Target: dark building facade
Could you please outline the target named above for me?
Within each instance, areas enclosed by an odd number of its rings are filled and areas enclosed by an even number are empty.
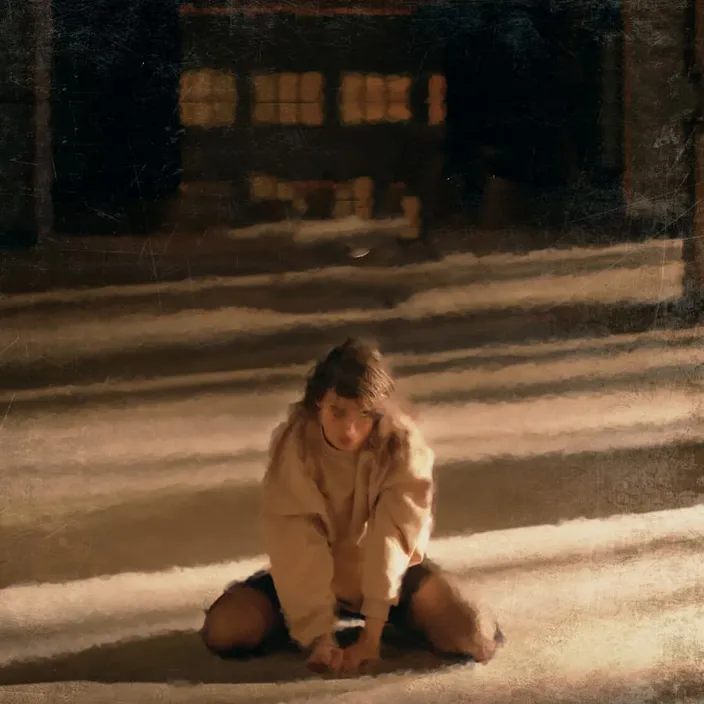
[[[37,138],[37,119],[41,119],[46,103],[46,85],[37,65],[38,45],[37,29],[41,31],[41,15],[32,3],[17,4],[4,0],[0,4],[0,105],[0,242],[6,247],[19,247],[36,242],[39,228],[35,203],[36,155],[40,147]]]
[[[183,178],[180,217],[195,224],[240,226],[263,220],[297,217],[321,219],[357,217],[367,219],[407,214],[412,222],[423,190],[432,185],[422,171],[438,161],[444,137],[445,105],[442,47],[409,10],[386,8],[386,13],[292,13],[254,11],[233,11],[223,7],[186,5],[181,8],[184,56],[179,109],[183,126]]]
[[[458,211],[478,223],[492,179],[521,186],[531,207],[522,221],[539,225],[591,224],[605,228],[613,214],[650,232],[690,232],[701,220],[697,205],[698,45],[698,0],[598,0],[590,3],[539,1],[425,3],[407,0],[253,2],[134,0],[120,4],[104,0],[76,13],[70,0],[32,0],[0,14],[4,38],[0,60],[0,225],[3,243],[33,243],[48,219],[59,232],[148,232],[159,224],[182,229],[238,228],[280,220],[401,220],[403,236],[411,237]],[[695,263],[698,238],[687,238],[688,257]]]
[[[355,201],[354,212],[369,218],[403,215],[409,220],[409,235],[417,234],[419,222],[435,221],[457,205],[457,195],[470,213],[480,207],[490,177],[500,177],[542,194],[546,212],[579,201],[582,208],[611,213],[622,204],[623,100],[619,79],[622,69],[620,12],[608,5],[577,13],[572,5],[543,7],[508,2],[497,8],[488,2],[457,5],[368,4],[353,11],[330,5],[314,12],[281,12],[279,7],[202,3],[181,6],[184,58],[179,109],[184,129],[181,216],[243,223],[257,217],[280,217],[287,209],[319,217],[350,214],[349,199]]]

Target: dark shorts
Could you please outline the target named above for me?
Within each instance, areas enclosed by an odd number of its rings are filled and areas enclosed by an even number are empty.
[[[429,576],[440,571],[440,567],[427,558],[420,563],[409,568],[403,577],[398,603],[390,608],[388,623],[398,628],[410,627],[409,618],[411,601],[414,595]],[[225,596],[229,590],[237,586],[246,586],[256,590],[266,596],[270,601],[279,617],[279,623],[273,634],[267,640],[280,643],[284,640],[290,640],[287,627],[281,609],[281,605],[272,576],[268,570],[262,570],[254,574],[242,582],[236,582],[230,585],[221,598]],[[338,617],[342,619],[364,619],[361,614],[346,607],[344,603],[338,603]],[[218,603],[219,598],[211,607]]]
[[[236,587],[245,586],[260,592],[269,600],[278,616],[278,622],[262,643],[254,649],[244,650],[237,648],[226,651],[212,651],[219,656],[225,658],[249,657],[268,654],[282,648],[297,647],[292,641],[282,612],[281,605],[270,571],[262,570],[241,581],[233,582],[207,611],[212,609]],[[398,603],[389,610],[388,623],[414,640],[418,639],[418,645],[431,647],[423,634],[415,630],[410,621],[410,609],[413,597],[428,578],[442,571],[437,564],[426,558],[423,562],[408,569],[402,580]],[[344,603],[338,602],[337,614],[340,619],[363,620],[361,614],[346,607]],[[502,644],[505,639],[497,623],[495,637],[496,642]]]

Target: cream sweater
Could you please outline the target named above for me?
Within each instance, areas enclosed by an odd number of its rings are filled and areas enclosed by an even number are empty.
[[[434,455],[411,420],[403,416],[382,418],[362,450],[355,454],[338,452],[325,441],[316,419],[310,419],[300,407],[295,405],[287,421],[273,431],[269,462],[262,487],[262,517],[264,538],[274,581],[292,638],[305,648],[319,636],[333,633],[338,601],[368,617],[386,620],[390,607],[397,603],[402,579],[408,567],[422,561],[432,529]]]

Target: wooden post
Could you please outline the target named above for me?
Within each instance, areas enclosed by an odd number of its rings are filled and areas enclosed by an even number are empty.
[[[693,109],[692,92],[685,72],[684,51],[687,41],[687,3],[693,0],[626,0],[622,6],[624,32],[623,77],[624,117],[624,163],[623,186],[628,218],[640,224],[649,235],[676,230],[686,219],[691,209],[690,194],[686,185],[692,169],[683,157],[689,136],[682,118]]]
[[[2,42],[0,48],[0,249],[21,249],[33,246],[37,240],[34,179],[36,174],[35,129],[36,100],[34,79],[36,59],[35,55],[36,35],[33,8],[29,2],[17,3],[10,0],[0,0],[0,29],[2,33]]]
[[[696,125],[694,133],[694,208],[691,246],[687,248],[692,261],[690,263],[690,280],[689,284],[699,301],[704,295],[704,125],[702,121],[704,117],[704,105],[699,105]],[[701,72],[704,62],[704,0],[695,0],[695,60]],[[699,79],[704,82],[704,75]],[[700,84],[699,91],[703,90]]]
[[[622,186],[627,214],[631,215],[632,205],[631,156],[631,127],[630,123],[631,109],[631,67],[632,63],[631,54],[631,13],[630,0],[623,0],[622,7],[623,28],[624,32],[623,51],[623,94],[623,165]]]
[[[51,121],[51,84],[53,49],[52,37],[53,33],[52,4],[51,0],[32,0],[32,7],[34,30],[34,83],[35,105],[35,161],[34,184],[35,210],[37,233],[40,240],[50,235],[53,228],[53,215],[52,188],[54,173],[52,150]]]

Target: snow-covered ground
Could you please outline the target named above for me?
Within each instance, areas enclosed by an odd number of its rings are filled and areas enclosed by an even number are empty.
[[[0,702],[343,702],[373,704],[399,697],[406,702],[624,702],[704,702],[704,483],[703,329],[695,328],[512,344],[391,355],[403,387],[416,403],[419,420],[437,452],[440,501],[432,556],[461,575],[467,590],[479,588],[496,608],[509,641],[489,667],[451,666],[390,642],[380,675],[349,680],[323,680],[307,675],[300,657],[287,652],[248,662],[223,662],[205,652],[196,634],[204,608],[230,580],[246,575],[264,562],[253,519],[268,433],[297,394],[308,365],[117,379],[0,392],[0,686]],[[514,272],[500,284],[471,282],[471,261],[439,263],[393,273],[419,292],[383,314],[413,320],[439,311],[546,304],[566,299],[659,301],[679,295],[680,265],[660,257],[672,244],[602,252],[572,252],[569,267],[581,260],[582,272],[562,270],[551,278],[529,271],[543,257],[566,268],[565,255],[554,252],[507,264]],[[146,293],[124,290],[124,314],[108,318],[77,292],[59,293],[62,305],[50,313],[41,309],[48,299],[20,298],[1,304],[14,311],[2,325],[3,361],[75,360],[89,347],[93,354],[129,350],[152,341],[177,349],[180,339],[306,326],[307,316],[228,307],[219,311],[188,310],[172,315],[130,310],[129,296]],[[359,308],[335,314],[335,319],[374,320],[380,313]],[[243,286],[247,283],[201,282],[196,286]],[[316,273],[321,280],[348,272]],[[312,314],[318,327],[332,322]]]
[[[575,522],[556,527],[540,527],[438,541],[431,552],[449,567],[463,571],[468,589],[480,582],[483,594],[496,606],[510,640],[496,661],[486,668],[455,667],[430,673],[388,673],[377,678],[330,684],[310,677],[307,685],[278,683],[277,701],[322,700],[335,692],[348,692],[349,701],[380,700],[391,695],[415,695],[414,701],[437,691],[441,701],[456,701],[464,689],[469,701],[599,701],[599,694],[612,687],[626,695],[616,701],[646,701],[637,697],[660,692],[659,701],[682,701],[665,695],[669,688],[692,686],[703,673],[704,623],[701,555],[704,509],[700,507],[636,517],[630,516],[595,522]],[[203,617],[199,609],[216,595],[224,582],[247,574],[262,561],[250,561],[148,574],[128,574],[56,585],[47,584],[6,589],[0,609],[3,636],[0,661],[8,665],[5,672],[22,672],[16,661],[53,656],[62,662],[92,646],[118,642],[124,652],[135,641],[197,630]],[[250,683],[268,671],[273,678],[296,676],[296,658],[279,656],[280,672],[276,672],[277,655],[249,665],[250,678],[240,663],[230,665],[236,685],[230,686],[230,701],[270,701],[272,686]],[[208,664],[209,655],[199,652],[193,639],[191,654],[207,680],[227,676],[227,663]],[[173,662],[146,664],[156,682],[174,675]],[[413,667],[413,660],[396,654],[400,668]],[[205,691],[188,688],[192,695],[209,702]],[[109,665],[103,664],[95,676],[110,677]],[[473,580],[471,570],[494,569]],[[38,673],[36,664],[24,672]]]
[[[537,250],[525,253],[497,253],[480,256],[471,253],[447,255],[440,260],[397,267],[375,267],[335,266],[309,271],[229,277],[209,277],[179,281],[153,282],[148,284],[109,286],[99,288],[56,290],[7,296],[0,295],[0,310],[27,309],[44,303],[61,302],[67,304],[87,303],[100,305],[102,301],[118,297],[124,302],[141,295],[157,298],[161,294],[177,292],[195,295],[215,289],[235,289],[244,290],[261,285],[276,286],[353,281],[362,286],[388,282],[405,283],[417,289],[441,285],[462,285],[478,279],[539,278],[549,276],[580,276],[589,272],[610,270],[618,278],[622,270],[637,269],[648,271],[654,267],[660,269],[662,282],[666,288],[677,282],[682,270],[682,241],[678,239],[662,239],[635,243],[626,243],[614,245]],[[634,289],[627,294],[635,301],[642,292]],[[669,280],[664,266],[675,272],[674,278]]]
[[[632,351],[609,355],[609,339],[601,345],[599,377],[606,388],[634,364],[656,381],[617,392],[551,393],[521,399],[521,385],[534,382],[572,383],[579,378],[580,359],[590,375],[590,357],[574,343],[496,350],[494,365],[458,372],[409,375],[405,381],[431,399],[419,404],[423,423],[439,454],[442,523],[472,504],[442,493],[454,473],[467,474],[477,486],[495,484],[501,461],[520,460],[513,485],[498,486],[491,512],[527,511],[525,526],[437,537],[431,552],[439,561],[463,574],[468,589],[478,584],[497,609],[510,641],[489,668],[447,667],[391,648],[384,675],[339,683],[308,678],[297,657],[282,654],[249,664],[220,662],[203,651],[195,635],[205,606],[229,580],[246,575],[264,563],[261,555],[202,564],[170,562],[171,568],[136,571],[120,567],[126,554],[144,552],[142,530],[155,530],[159,552],[180,552],[173,543],[213,532],[202,522],[210,519],[233,554],[246,526],[207,505],[195,523],[187,500],[208,487],[227,492],[252,484],[261,474],[261,456],[246,460],[246,452],[264,450],[267,433],[294,390],[215,398],[195,392],[188,400],[15,417],[7,415],[3,431],[7,463],[3,466],[4,529],[13,539],[7,569],[42,559],[41,545],[24,542],[28,535],[72,554],[76,578],[48,576],[46,565],[35,564],[39,582],[25,579],[0,591],[0,682],[35,684],[0,690],[0,701],[95,701],[376,702],[395,695],[411,701],[620,701],[685,701],[681,693],[696,692],[702,675],[704,622],[702,582],[704,519],[700,493],[682,491],[672,480],[692,458],[668,449],[672,444],[701,440],[701,396],[692,385],[692,364],[701,352],[683,334],[686,350],[654,347],[658,336],[627,340]],[[516,393],[517,401],[497,403],[432,403],[433,391],[491,388],[497,384]],[[577,517],[561,523],[557,507],[551,522],[530,521],[531,508],[547,499],[575,505]],[[601,519],[579,519],[579,507],[588,491],[614,502]],[[563,486],[539,486],[542,457],[557,453]],[[108,510],[116,505],[128,512],[120,534],[108,539],[99,531],[115,532]],[[107,561],[93,570],[91,542],[109,547]],[[172,536],[159,521],[164,510],[184,522]],[[53,679],[93,680],[118,684],[40,685]],[[658,364],[682,369],[658,383]],[[641,450],[636,464],[617,455],[624,448]],[[569,353],[563,362],[540,358],[559,351]],[[173,469],[172,458],[185,458],[181,469]],[[516,493],[523,493],[523,506],[516,510]],[[147,684],[188,679],[189,684]]]
[[[99,292],[60,292],[19,295],[0,301],[0,314],[24,310],[24,316],[6,316],[0,327],[0,359],[5,363],[27,363],[48,357],[58,362],[111,351],[196,340],[203,344],[213,344],[236,335],[322,327],[337,324],[369,324],[395,320],[417,321],[437,316],[498,311],[508,308],[526,311],[569,304],[595,304],[658,303],[673,300],[681,295],[683,268],[679,241],[658,242],[598,249],[551,250],[523,255],[495,255],[479,258],[469,255],[450,256],[443,261],[400,268],[395,270],[341,268],[273,277],[245,277],[235,280],[186,282],[153,286],[115,287]],[[360,292],[377,282],[409,292],[394,305],[380,309],[360,306],[349,292],[350,305],[341,312],[332,287],[342,281],[354,285]],[[308,313],[282,312],[270,301],[259,306],[246,289],[261,286],[282,290],[282,298],[296,298],[296,284],[319,283],[318,304]],[[159,312],[160,294],[188,293],[192,302],[211,289],[220,289],[226,301],[236,289],[235,304],[224,304],[215,309],[203,310],[195,304],[171,313]],[[144,311],[136,311],[129,299],[149,292],[150,300]],[[64,309],[47,311],[40,307],[48,302],[65,302]],[[104,304],[112,298],[114,308],[106,315]]]
[[[441,461],[479,462],[504,457],[523,459],[546,453],[604,452],[617,449],[655,447],[678,440],[700,440],[704,431],[697,421],[704,385],[704,330],[694,329],[524,345],[505,345],[427,355],[400,354],[390,358],[400,377],[400,388],[418,405],[420,420]],[[133,495],[181,487],[214,487],[223,482],[251,483],[259,481],[270,429],[282,418],[288,404],[298,399],[307,366],[140,381],[128,381],[2,393],[0,404],[7,411],[3,421],[3,452],[6,462],[0,476],[0,488],[7,501],[5,520],[46,504],[50,513],[86,499],[101,503],[118,500],[125,491]],[[53,397],[75,395],[85,402],[72,409],[50,410]],[[25,398],[47,403],[46,412],[24,414],[17,408]],[[257,388],[232,394],[221,391],[237,379],[254,382]],[[108,390],[119,400],[97,410],[90,401]],[[153,399],[130,403],[130,395],[152,391]],[[162,401],[159,393],[176,387],[181,396]],[[444,371],[413,371],[419,368],[431,369],[440,365]],[[238,457],[236,472],[231,458]],[[277,374],[288,381],[277,383]]]

